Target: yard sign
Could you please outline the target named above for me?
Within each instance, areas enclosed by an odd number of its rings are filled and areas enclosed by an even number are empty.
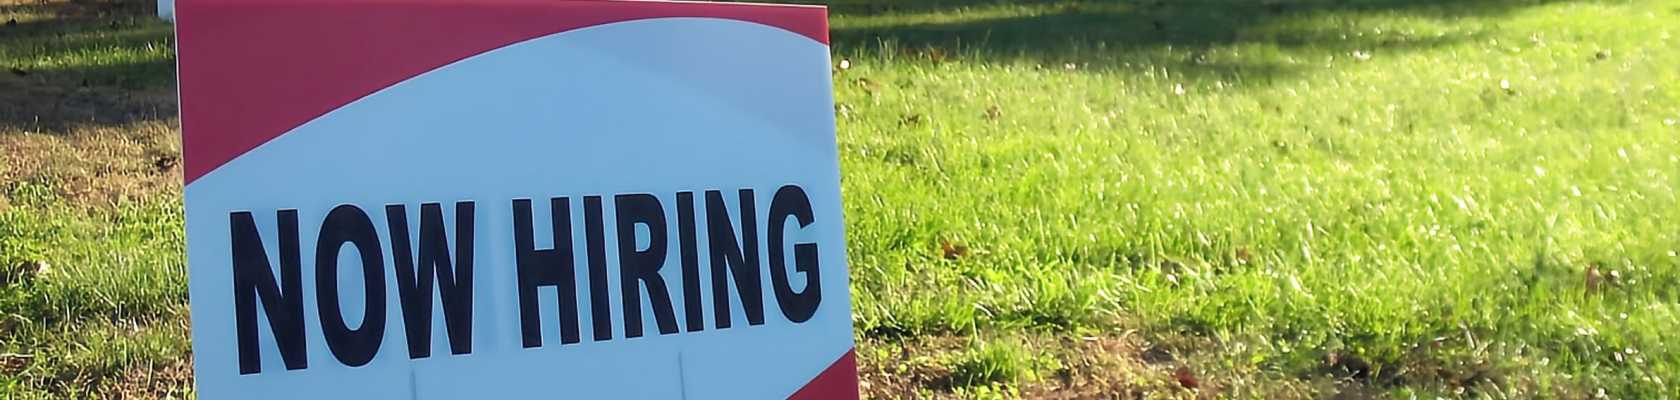
[[[681,399],[856,398],[857,392],[827,42],[826,10],[818,7],[666,2],[531,0],[354,0],[350,1],[182,0],[176,7],[185,176],[186,226],[197,393],[207,399],[314,398],[658,398]]]

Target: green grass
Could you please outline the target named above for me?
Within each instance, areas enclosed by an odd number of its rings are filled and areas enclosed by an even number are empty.
[[[31,183],[15,184],[11,190],[12,206],[0,213],[0,264],[11,281],[0,289],[0,353],[29,356],[27,365],[0,376],[0,391],[23,397],[43,396],[52,393],[78,398],[109,389],[130,369],[161,368],[182,361],[189,351],[186,327],[186,277],[182,261],[183,235],[178,195],[94,212],[73,208]],[[47,260],[45,271],[29,264]]]
[[[1029,348],[1016,341],[1008,339],[995,340],[977,341],[964,351],[957,353],[950,363],[952,369],[950,376],[951,384],[956,387],[985,387],[998,384],[1008,384],[1041,379],[1040,371],[1057,369],[1056,361],[1035,353]]]
[[[1180,367],[1200,378],[1202,394],[1246,398],[1311,397],[1350,393],[1405,398],[1674,398],[1680,386],[1680,198],[1680,1],[1200,0],[1196,1],[842,2],[833,13],[836,97],[857,326],[865,373],[912,374],[898,364],[938,364],[921,394],[976,398],[1044,395],[1079,379],[1171,381]],[[54,271],[29,283],[0,287],[0,353],[33,354],[23,372],[0,375],[0,392],[29,397],[108,393],[124,371],[166,365],[187,352],[178,191],[94,208],[67,194],[53,174],[10,173],[0,224],[0,266],[46,259]],[[0,63],[98,77],[115,87],[168,85],[168,73],[155,71],[158,24],[140,23],[87,44],[67,39],[0,37]],[[1138,351],[1071,344],[1128,337],[1174,357],[1106,375],[1075,367],[1081,352],[1107,349],[1116,358],[1137,358]],[[1175,382],[1143,393],[1157,397],[1194,396]],[[917,346],[931,340],[957,340],[969,346]]]
[[[1606,393],[1615,398],[1672,396],[1680,370],[1680,344],[1665,334],[1680,325],[1676,184],[1680,182],[1680,68],[1674,2],[1302,2],[1276,13],[1259,3],[1213,1],[1153,6],[1127,2],[980,6],[836,17],[836,52],[852,66],[836,74],[858,326],[864,335],[967,334],[1026,330],[1101,331],[1109,321],[1133,322],[1155,335],[1207,338],[1209,358],[1289,375],[1313,375],[1331,350],[1357,355],[1375,366],[1370,383],[1399,393],[1455,393],[1480,362],[1497,377],[1468,383],[1472,392],[1519,397]],[[1620,280],[1597,293],[1585,294],[1584,272],[1591,264]],[[942,241],[972,247],[969,257],[944,260]],[[1160,38],[1148,21],[1163,21]]]

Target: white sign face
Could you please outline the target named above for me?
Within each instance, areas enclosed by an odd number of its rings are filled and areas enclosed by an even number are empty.
[[[176,7],[186,176],[185,202],[196,380],[201,399],[313,398],[857,398],[857,390],[824,9],[817,7],[657,2],[500,0],[313,3],[183,0]]]

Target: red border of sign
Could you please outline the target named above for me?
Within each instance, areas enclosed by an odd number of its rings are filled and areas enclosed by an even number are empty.
[[[782,28],[824,44],[828,43],[827,8],[810,6],[650,1],[508,0],[356,0],[180,0],[176,8],[185,180],[188,184],[234,158],[310,120],[381,89],[455,61],[518,42],[565,31],[618,22],[665,17],[704,17],[739,20]]]
[[[851,349],[838,360],[805,385],[802,389],[789,396],[789,400],[816,400],[859,399],[859,384],[855,356],[855,349]]]

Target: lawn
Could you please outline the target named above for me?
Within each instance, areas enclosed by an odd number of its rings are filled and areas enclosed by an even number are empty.
[[[832,11],[834,74],[861,371],[866,397],[1045,398],[1672,398],[1680,392],[1680,181],[1680,1],[1349,0],[923,1],[839,0]],[[0,397],[190,397],[191,386],[170,27],[131,3],[0,1],[0,142]]]

